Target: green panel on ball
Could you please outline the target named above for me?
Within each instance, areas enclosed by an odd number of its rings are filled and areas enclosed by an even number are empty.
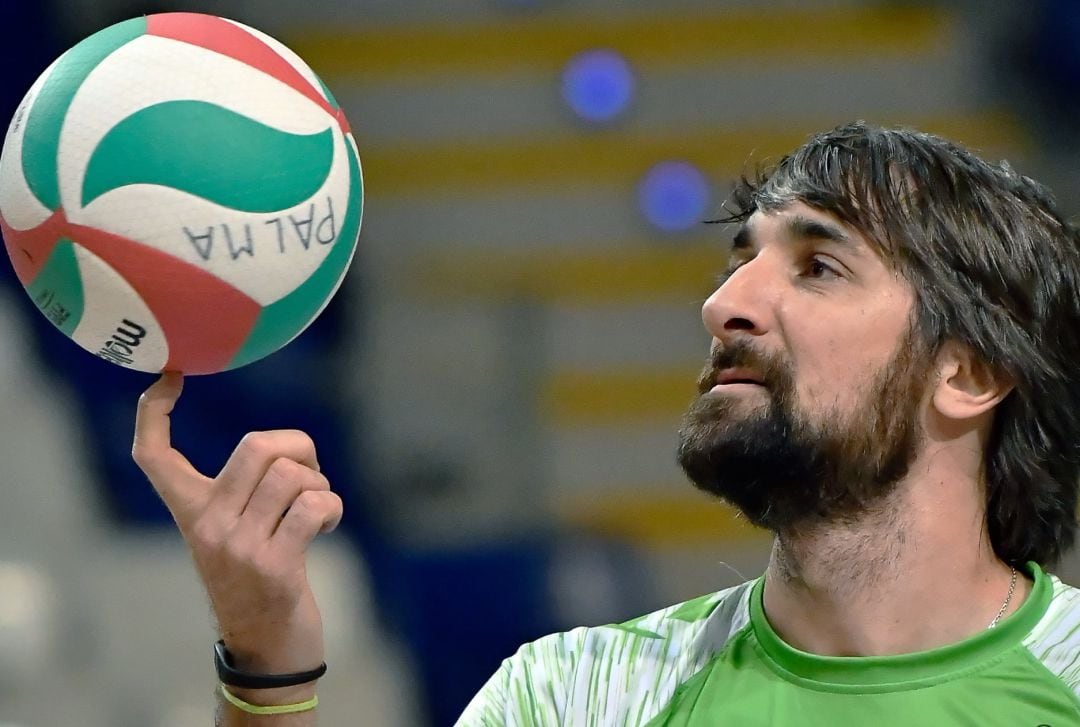
[[[185,100],[160,103],[138,111],[114,126],[100,142],[89,161],[82,194],[84,206],[108,191],[131,184],[153,184],[178,189],[228,208],[253,213],[273,212],[297,206],[316,193],[327,180],[333,160],[333,137],[330,129],[309,136],[284,132],[217,105],[200,101]]]
[[[349,262],[359,233],[363,209],[363,181],[358,159],[351,144],[346,143],[350,175],[348,207],[339,234],[326,258],[305,282],[283,298],[264,308],[244,345],[229,364],[228,369],[237,368],[257,360],[273,352],[290,340],[309,323],[327,300]]]
[[[37,199],[50,210],[56,210],[61,206],[58,179],[58,151],[60,134],[71,101],[86,78],[98,64],[117,49],[146,32],[146,21],[144,17],[122,22],[95,33],[72,48],[58,60],[41,89],[30,111],[26,124],[22,155],[23,172],[29,187]]]
[[[84,305],[83,286],[73,243],[63,238],[55,246],[44,266],[26,288],[31,298],[46,317],[64,333],[70,337],[73,333],[82,317]]]

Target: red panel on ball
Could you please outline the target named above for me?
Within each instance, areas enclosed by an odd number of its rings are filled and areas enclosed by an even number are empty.
[[[13,230],[0,218],[6,246],[20,281],[25,286],[31,283],[46,261],[60,237],[71,239],[104,261],[127,281],[152,312],[165,335],[170,350],[166,369],[181,371],[187,374],[205,374],[223,370],[238,352],[252,329],[261,310],[257,302],[239,290],[198,267],[156,249],[126,238],[97,229],[69,223],[61,209],[36,228],[20,231]]]
[[[349,133],[349,127],[343,112],[333,108],[320,92],[275,50],[258,38],[238,26],[219,17],[195,13],[176,12],[151,15],[147,17],[147,34],[181,41],[216,52],[249,65],[281,81],[322,107],[330,116],[335,118],[344,133]]]
[[[55,213],[37,227],[26,230],[15,230],[0,215],[0,227],[8,254],[20,283],[25,287],[30,285],[47,261],[65,228],[66,222],[62,214]]]
[[[169,359],[165,368],[191,374],[209,373],[223,370],[243,343],[258,317],[261,306],[246,294],[199,268],[158,250],[119,236],[89,227],[70,225],[67,236],[100,257],[130,283],[151,310],[165,334],[169,347]]]

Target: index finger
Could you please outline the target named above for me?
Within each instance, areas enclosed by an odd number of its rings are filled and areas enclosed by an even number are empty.
[[[175,517],[178,513],[177,509],[198,500],[207,489],[210,480],[196,470],[186,458],[171,445],[170,415],[183,389],[183,376],[174,372],[166,372],[140,396],[137,409],[132,454],[135,461],[148,477]]]

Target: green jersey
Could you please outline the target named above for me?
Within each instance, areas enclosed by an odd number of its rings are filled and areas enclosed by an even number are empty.
[[[1080,592],[1031,564],[1027,566],[1035,586],[1023,606],[996,626],[959,643],[924,652],[882,657],[823,657],[800,651],[786,644],[771,628],[762,609],[763,578],[617,625],[577,629],[526,644],[502,666],[467,707],[458,724],[462,726],[643,726],[834,727],[838,725],[885,727],[941,726],[1000,727],[1072,727],[1080,724]]]

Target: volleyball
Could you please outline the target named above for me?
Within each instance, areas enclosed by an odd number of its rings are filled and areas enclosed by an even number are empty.
[[[282,43],[246,25],[215,16],[192,13],[162,13],[119,22],[88,37],[59,57],[32,85],[11,121],[0,157],[0,230],[16,274],[38,308],[57,328],[96,356],[129,369],[207,374],[236,368],[266,356],[296,337],[316,318],[339,287],[354,254],[362,217],[363,183],[356,141],[334,96],[307,65]]]

